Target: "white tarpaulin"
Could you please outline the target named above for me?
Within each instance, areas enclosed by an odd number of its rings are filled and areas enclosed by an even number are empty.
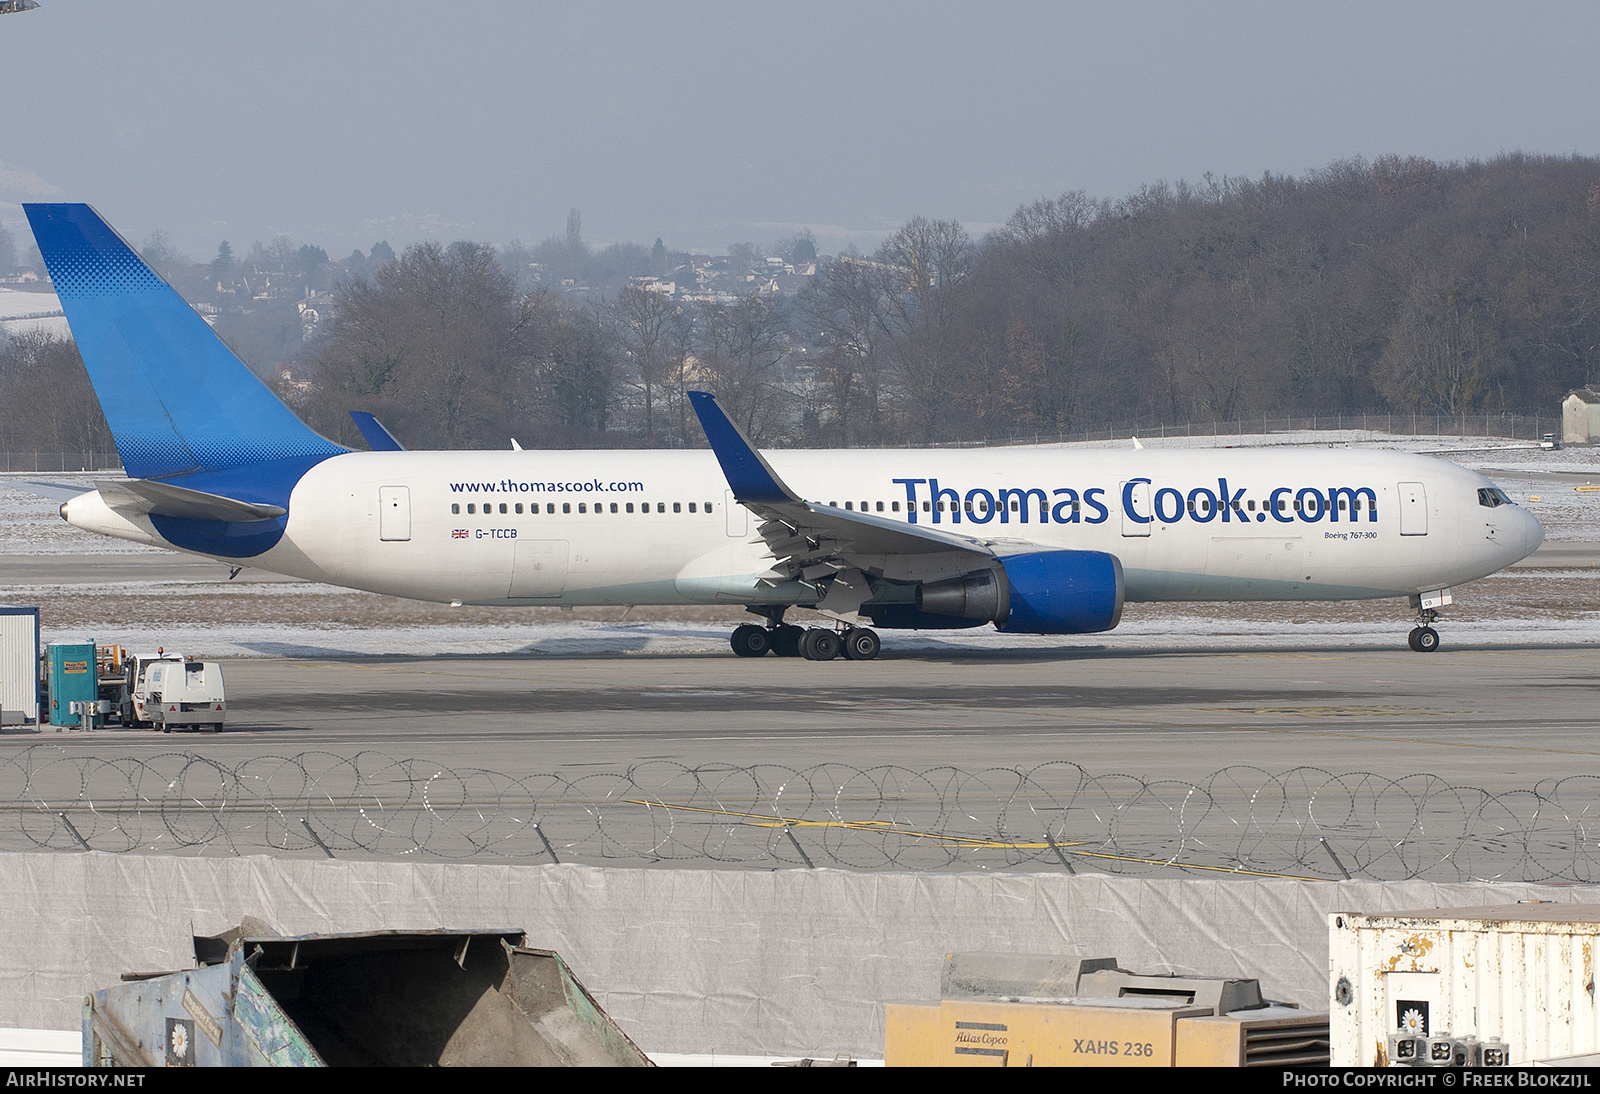
[[[646,1052],[881,1056],[883,1003],[936,998],[944,954],[965,949],[1114,957],[1132,971],[1260,978],[1265,995],[1320,1010],[1329,1008],[1327,913],[1496,904],[1532,899],[1594,903],[1600,894],[1572,886],[1121,878],[1099,875],[858,873],[830,870],[730,871],[287,860],[262,857],[223,859],[100,854],[0,854],[0,1027],[76,1028],[85,993],[117,982],[121,974],[193,967],[191,933],[218,933],[253,914],[286,934],[392,929],[522,927],[533,946],[558,950],[599,1002]]]

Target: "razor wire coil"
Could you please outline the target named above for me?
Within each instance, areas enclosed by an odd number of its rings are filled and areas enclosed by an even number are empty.
[[[772,868],[822,866],[855,870],[1073,870],[1135,875],[1192,874],[1342,879],[1593,883],[1600,880],[1600,776],[1577,775],[1509,792],[1456,786],[1428,773],[1399,777],[1298,767],[1278,772],[1233,765],[1192,781],[1090,772],[1066,760],[1029,767],[785,766],[645,762],[609,772],[512,774],[365,751],[346,757],[323,751],[253,758],[231,765],[185,752],[109,759],[35,744],[0,759],[0,849],[245,855],[266,854],[515,863],[666,864]]]

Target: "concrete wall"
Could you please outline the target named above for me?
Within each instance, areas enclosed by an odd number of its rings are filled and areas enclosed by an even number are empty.
[[[943,955],[953,950],[1002,950],[1112,956],[1136,971],[1259,977],[1268,996],[1327,1008],[1327,913],[1507,903],[1524,898],[1600,904],[1600,890],[1576,887],[1224,879],[1146,880],[1086,874],[921,874],[510,866],[33,853],[0,855],[0,1027],[76,1028],[85,992],[115,983],[123,972],[192,968],[191,932],[216,933],[254,914],[286,933],[454,927],[526,928],[532,945],[559,950],[581,980],[645,1051],[881,1056],[883,1002],[936,998]]]
[[[1590,402],[1574,394],[1568,396],[1562,403],[1563,416],[1562,443],[1567,444],[1580,444],[1600,441],[1600,402]]]

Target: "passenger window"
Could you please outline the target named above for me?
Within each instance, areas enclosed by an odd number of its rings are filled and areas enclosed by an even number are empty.
[[[571,514],[571,503],[562,503],[562,514]]]
[[[1248,501],[1247,506],[1250,511],[1254,511],[1256,507],[1256,503],[1253,499]]]
[[[514,509],[515,513],[519,515],[523,513],[523,503],[516,503]]]
[[[691,514],[696,512],[696,503],[690,502],[692,503],[688,503],[688,510]]]
[[[499,503],[498,509],[500,514],[506,514],[508,511],[508,505],[505,503]]]
[[[681,513],[682,509],[681,504],[682,503],[674,502],[672,511],[675,513]]]
[[[877,512],[883,512],[885,507],[883,502],[878,501],[875,506]]]
[[[709,514],[713,511],[712,503],[708,502],[704,504],[704,511]]]
[[[451,514],[460,514],[460,507],[459,503],[452,503],[451,508]]]
[[[892,511],[898,513],[900,510],[900,504],[897,500],[891,503]]]
[[[666,506],[664,502],[658,502],[656,509],[657,513],[666,513]]]
[[[853,511],[853,502],[848,500],[845,503],[844,508],[848,511]]]
[[[578,512],[581,514],[585,514],[587,511],[586,507],[586,503],[578,503]]]
[[[860,507],[860,511],[865,512],[869,511],[869,502],[863,501]]]
[[[837,508],[838,506],[837,501],[829,501],[828,504],[830,508]]]
[[[548,503],[546,511],[548,515],[553,515],[555,512],[555,503]]]
[[[618,512],[618,503],[610,503],[609,507],[609,511],[614,514]]]
[[[931,512],[931,502],[925,499],[922,503],[923,512]],[[941,512],[943,504],[941,501]]]
[[[630,514],[634,513],[634,504],[630,502],[626,504],[625,509],[626,513]]]
[[[476,513],[475,504],[469,502],[467,510],[469,515]]]

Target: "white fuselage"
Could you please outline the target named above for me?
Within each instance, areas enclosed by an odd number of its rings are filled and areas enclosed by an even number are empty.
[[[1317,600],[1402,596],[1457,585],[1492,573],[1529,554],[1542,540],[1542,528],[1526,510],[1479,500],[1488,480],[1450,463],[1394,452],[1337,450],[1080,450],[1007,448],[976,450],[773,451],[767,459],[792,489],[811,501],[917,523],[1003,547],[1000,553],[1059,548],[1107,551],[1122,560],[1128,600]],[[318,463],[293,487],[285,533],[274,547],[248,560],[226,559],[305,579],[421,600],[486,605],[572,605],[814,602],[815,594],[804,582],[760,582],[772,563],[752,515],[734,501],[710,451],[353,452]],[[125,514],[91,492],[67,503],[62,512],[75,527],[167,547],[147,516]],[[938,580],[970,567],[970,561],[934,555],[891,563],[879,574],[898,581]]]

